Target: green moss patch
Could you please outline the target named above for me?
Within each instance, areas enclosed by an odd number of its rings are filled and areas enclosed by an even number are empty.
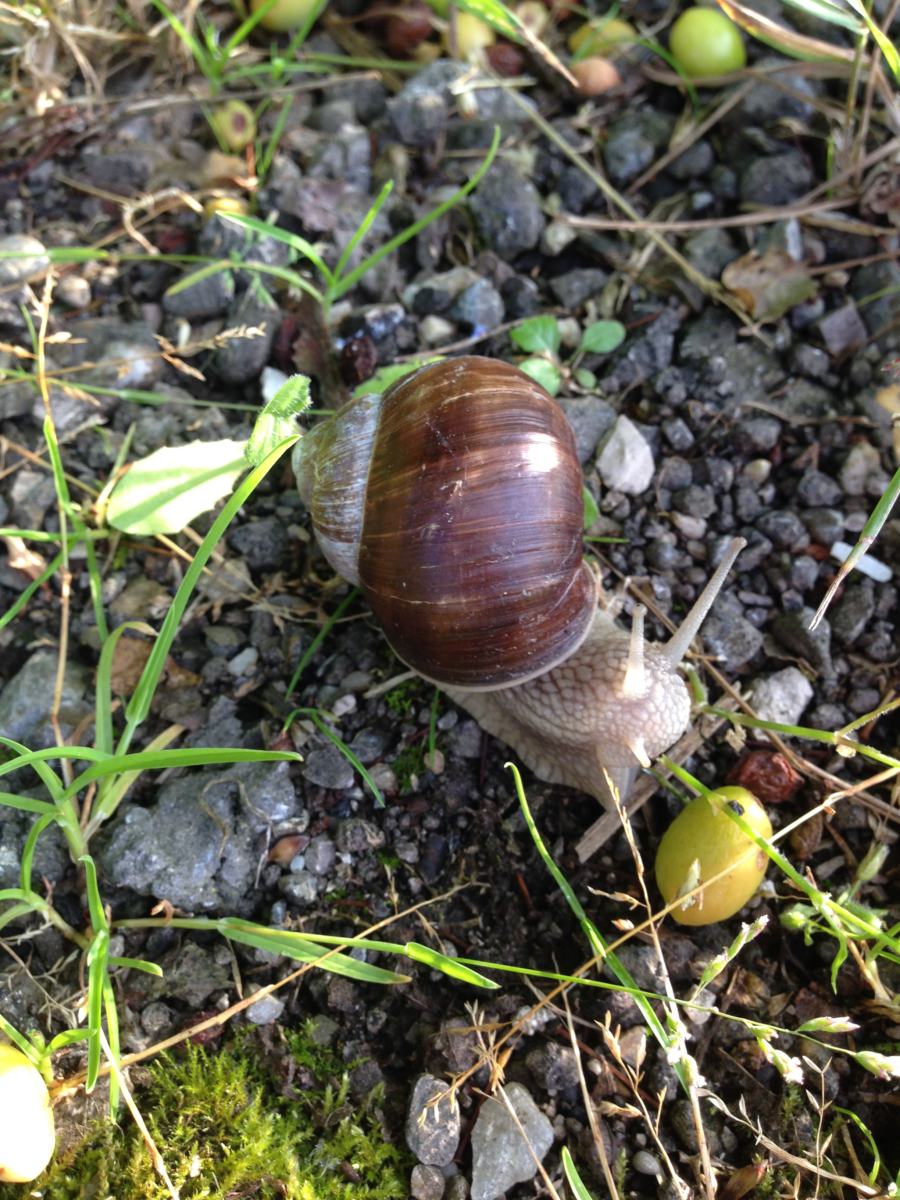
[[[307,1033],[289,1035],[287,1046],[265,1049],[256,1034],[247,1030],[223,1048],[211,1050],[189,1045],[183,1052],[153,1061],[134,1096],[182,1200],[254,1198],[260,1200],[387,1200],[404,1200],[411,1161],[405,1151],[385,1140],[379,1120],[377,1094],[360,1104],[350,1099],[344,1065],[330,1051],[314,1044]],[[123,1116],[120,1124],[102,1122],[73,1153],[57,1159],[31,1189],[0,1185],[2,1200],[20,1200],[24,1193],[50,1200],[167,1200],[168,1194],[133,1123]]]

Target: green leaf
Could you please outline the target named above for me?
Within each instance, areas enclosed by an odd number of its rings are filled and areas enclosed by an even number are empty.
[[[405,947],[405,952],[412,960],[439,971],[451,978],[479,987],[490,989],[498,989],[498,984],[461,963],[427,946],[410,941]]]
[[[561,376],[560,371],[556,364],[545,358],[526,358],[519,365],[520,369],[542,386],[552,397],[557,395],[561,385]]]
[[[599,509],[596,501],[591,492],[585,486],[583,489],[583,527],[588,530],[599,517]]]
[[[592,1200],[592,1199],[579,1174],[567,1146],[562,1148],[562,1162],[567,1182],[577,1200]]]
[[[621,322],[614,320],[599,320],[591,324],[584,329],[578,349],[579,353],[596,353],[607,354],[619,347],[625,339],[626,331]]]
[[[353,392],[355,397],[382,393],[395,382],[429,364],[442,361],[443,356],[435,355],[413,361],[389,365],[381,367],[370,377],[358,385]]]
[[[517,327],[510,331],[510,339],[518,348],[529,354],[548,353],[554,357],[558,353],[560,345],[560,333],[558,323],[554,317],[545,315],[527,319]]]
[[[257,466],[284,440],[297,433],[296,418],[308,409],[311,403],[309,378],[302,375],[296,375],[289,378],[264,406],[257,419],[250,437],[244,448],[244,455],[250,466]]]
[[[313,944],[294,931],[272,929],[231,918],[223,918],[218,924],[219,931],[228,939],[302,962],[319,964],[321,969],[362,982],[381,984],[392,984],[408,982],[408,977],[367,963]]]
[[[579,386],[588,390],[592,390],[596,388],[597,382],[597,378],[594,372],[583,367],[578,367],[573,372],[573,377],[575,381]]]
[[[209,442],[195,442],[172,448],[165,447],[134,463],[113,490],[107,508],[107,522],[115,528],[133,535],[147,535],[180,532],[198,515],[213,508],[219,500],[230,494],[238,477],[245,470],[244,443],[228,439]]]

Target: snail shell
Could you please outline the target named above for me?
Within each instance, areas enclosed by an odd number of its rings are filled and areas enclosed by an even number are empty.
[[[473,356],[431,364],[397,382],[382,395],[361,397],[327,418],[301,440],[295,452],[295,472],[323,551],[336,571],[362,588],[393,649],[402,660],[431,681],[469,690],[498,689],[539,676],[570,657],[588,634],[596,608],[596,581],[582,558],[582,477],[571,430],[556,401],[528,375],[501,361]]]

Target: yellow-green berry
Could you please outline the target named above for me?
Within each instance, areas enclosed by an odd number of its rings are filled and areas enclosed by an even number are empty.
[[[723,810],[727,804],[759,835],[769,839],[773,830],[763,806],[747,789],[731,786],[721,788],[708,797],[702,796],[690,801],[666,831],[659,844],[656,861],[657,885],[667,905],[683,896],[686,900],[672,909],[672,917],[681,924],[699,926],[727,919],[747,903],[763,881],[769,858]]]
[[[690,78],[721,75],[741,69],[746,63],[746,52],[741,33],[737,26],[717,8],[691,7],[681,14],[670,31],[669,47],[680,69]]]

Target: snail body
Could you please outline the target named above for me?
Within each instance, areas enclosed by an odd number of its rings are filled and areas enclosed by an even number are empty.
[[[486,730],[509,744],[538,777],[578,788],[610,803],[610,784],[624,795],[635,769],[670,747],[688,727],[691,700],[676,667],[712,603],[740,546],[732,548],[670,644],[644,647],[642,609],[638,608],[629,634],[599,608],[596,577],[582,559],[582,475],[570,427],[557,403],[531,377],[503,362],[472,356],[428,365],[378,395],[360,397],[320,422],[295,448],[294,470],[321,548],[335,570],[362,589],[397,656],[469,711]]]

